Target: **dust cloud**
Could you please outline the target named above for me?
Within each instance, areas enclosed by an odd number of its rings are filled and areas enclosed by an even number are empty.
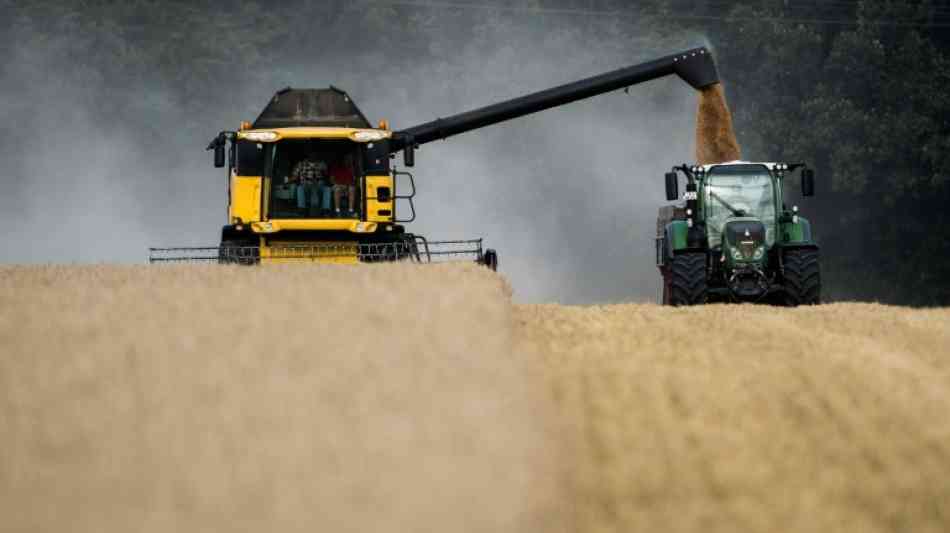
[[[591,19],[581,24],[564,17],[543,20],[524,14],[406,8],[417,23],[411,35],[393,24],[385,40],[426,38],[419,54],[398,54],[383,46],[344,47],[328,42],[303,50],[293,38],[273,44],[275,61],[247,70],[239,53],[228,73],[203,83],[204,64],[192,63],[186,53],[174,69],[151,69],[118,82],[103,79],[103,59],[69,57],[69,51],[30,45],[29,23],[14,24],[0,91],[4,107],[0,209],[5,245],[0,250],[0,263],[142,262],[148,246],[215,245],[226,216],[226,178],[203,149],[217,132],[254,118],[274,91],[285,86],[322,87],[332,84],[348,91],[372,122],[385,117],[397,129],[668,54],[699,41],[679,33],[672,38],[634,20]],[[673,165],[691,161],[694,91],[678,79],[665,79],[543,113],[422,147],[415,166],[417,219],[408,228],[431,239],[484,238],[485,245],[499,250],[501,270],[511,279],[516,301],[602,302],[653,299],[659,284],[653,261],[653,226],[657,206],[663,202],[662,175]],[[332,31],[361,27],[373,9],[361,4],[344,8]],[[278,11],[306,17],[307,9],[282,6]]]

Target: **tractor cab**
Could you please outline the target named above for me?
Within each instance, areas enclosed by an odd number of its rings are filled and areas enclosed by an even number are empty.
[[[729,239],[722,239],[729,225],[747,227],[754,221],[764,228],[763,244],[771,245],[774,241],[777,205],[780,201],[780,191],[769,168],[764,165],[714,165],[701,175],[703,182],[703,193],[701,203],[701,208],[707,229],[708,248],[714,249],[729,244]]]

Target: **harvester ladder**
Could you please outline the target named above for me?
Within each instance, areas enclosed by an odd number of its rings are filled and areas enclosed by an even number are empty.
[[[416,217],[416,212],[414,206],[413,199],[416,194],[416,187],[415,187],[413,175],[409,172],[393,170],[393,188],[394,214],[396,210],[395,203],[400,199],[407,200],[411,213],[411,217],[407,219],[394,218],[394,221],[398,223],[406,223],[414,221]],[[409,178],[410,193],[406,195],[400,195],[398,192],[397,177],[402,175]]]

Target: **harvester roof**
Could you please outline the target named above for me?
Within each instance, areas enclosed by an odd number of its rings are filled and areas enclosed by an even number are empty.
[[[252,125],[252,129],[266,129],[292,127],[372,128],[370,123],[355,104],[344,91],[331,86],[325,89],[295,89],[287,88],[277,92]]]

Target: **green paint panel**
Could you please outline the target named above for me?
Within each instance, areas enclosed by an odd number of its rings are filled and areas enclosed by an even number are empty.
[[[798,223],[787,222],[781,225],[781,238],[783,242],[792,243],[809,243],[812,241],[810,223],[805,217],[798,216]]]
[[[676,220],[670,223],[671,232],[670,233],[671,238],[670,249],[672,251],[679,250],[687,248],[687,240],[688,226],[686,221]]]

